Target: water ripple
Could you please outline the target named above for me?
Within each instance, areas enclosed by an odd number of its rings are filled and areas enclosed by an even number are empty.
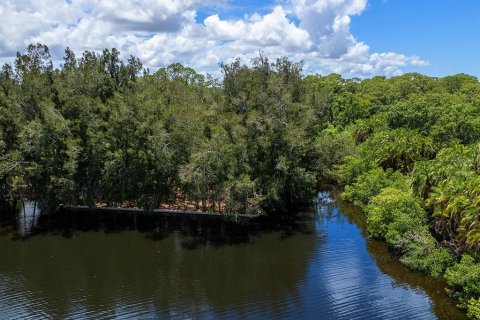
[[[279,231],[261,233],[247,242],[216,246],[204,243],[216,243],[217,230],[186,224],[193,235],[180,229],[155,241],[134,230],[113,228],[108,232],[94,230],[80,231],[71,228],[66,232],[54,232],[32,237],[24,241],[13,241],[7,237],[0,237],[0,313],[0,319],[433,319],[462,319],[465,315],[456,310],[435,281],[407,270],[391,257],[385,245],[364,238],[362,231],[352,220],[357,218],[341,211],[328,194],[319,194],[319,202],[322,206],[317,219],[311,223],[316,232],[311,234],[299,232],[288,236]],[[68,239],[60,234],[68,234]]]

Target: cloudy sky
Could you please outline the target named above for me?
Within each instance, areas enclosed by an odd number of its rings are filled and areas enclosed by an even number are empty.
[[[305,73],[339,73],[347,77],[366,77],[376,75],[390,76],[412,71],[438,76],[464,72],[480,77],[480,0],[246,0],[242,1],[222,0],[0,0],[0,62],[11,62],[17,51],[23,52],[29,43],[40,42],[49,46],[54,60],[61,61],[65,47],[69,46],[78,54],[85,50],[99,51],[104,48],[118,48],[124,57],[135,55],[152,70],[176,62],[181,62],[203,72],[216,72],[219,62],[227,62],[239,56],[246,62],[261,51],[270,58],[285,56],[305,62]]]

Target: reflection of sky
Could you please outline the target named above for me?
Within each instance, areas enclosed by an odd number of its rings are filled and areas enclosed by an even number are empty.
[[[301,306],[294,307],[298,313],[296,318],[311,318],[314,314],[319,319],[431,319],[435,318],[431,308],[431,302],[427,295],[422,292],[415,291],[407,286],[396,287],[392,278],[382,273],[376,265],[375,261],[367,251],[366,242],[357,226],[352,224],[340,213],[338,208],[331,206],[329,212],[317,221],[317,229],[319,233],[326,235],[326,243],[318,247],[316,255],[311,262],[308,273],[301,289],[303,297]]]
[[[17,217],[18,232],[23,236],[28,235],[36,224],[40,215],[40,209],[38,203],[33,201],[25,201],[20,213]]]

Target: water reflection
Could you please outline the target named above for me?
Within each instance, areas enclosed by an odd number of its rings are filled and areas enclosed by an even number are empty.
[[[41,216],[41,207],[38,201],[24,201],[13,207],[8,208],[4,207],[0,207],[0,235],[8,233],[13,234],[17,237],[28,237],[32,231],[36,226]]]
[[[39,203],[35,201],[26,201],[22,203],[22,207],[20,210],[20,214],[17,215],[17,230],[19,231],[19,235],[26,236],[30,234],[37,224],[39,218],[41,214],[41,211]]]
[[[34,218],[21,222],[22,211],[13,216],[4,216],[0,234],[0,315],[7,318],[36,319],[40,318],[103,319],[120,318],[271,319],[384,319],[388,318],[421,319],[439,318],[458,319],[464,317],[446,297],[439,283],[403,268],[391,255],[383,243],[366,240],[363,216],[341,201],[333,201],[328,194],[322,194],[315,208],[320,215],[314,219],[283,220],[239,224],[227,222],[217,218],[173,217],[60,212],[39,216],[36,209]]]
[[[28,239],[13,241],[6,237],[0,238],[0,252],[4,258],[0,263],[0,314],[24,318],[37,318],[47,315],[54,318],[69,318],[87,317],[91,318],[156,317],[169,317],[180,318],[191,316],[196,318],[251,317],[263,314],[273,317],[281,312],[285,298],[295,300],[298,295],[297,284],[304,279],[310,256],[318,244],[313,233],[302,227],[287,230],[289,235],[281,230],[272,232],[270,226],[261,230],[216,219],[182,219],[124,215],[120,216],[73,214],[42,215]]]
[[[385,242],[373,239],[369,239],[366,243],[368,251],[374,259],[379,270],[393,278],[392,286],[396,288],[406,288],[421,293],[426,293],[432,302],[432,307],[435,314],[439,319],[464,319],[465,315],[462,311],[455,307],[455,303],[449,298],[444,289],[447,283],[441,279],[435,279],[419,272],[413,272],[403,265],[398,262],[398,258],[394,256],[388,247]],[[340,199],[336,199],[336,203],[342,215],[348,219],[349,223],[352,223],[359,227],[363,237],[367,238],[366,221],[364,214],[356,207]]]

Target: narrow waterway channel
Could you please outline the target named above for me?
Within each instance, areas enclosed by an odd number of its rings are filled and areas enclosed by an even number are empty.
[[[62,212],[57,214],[43,215],[31,205],[15,215],[2,215],[0,230],[0,319],[124,319],[129,318],[154,319],[158,318],[195,319],[464,319],[464,315],[445,294],[443,282],[409,270],[401,265],[392,255],[384,243],[366,238],[363,216],[355,207],[321,194],[315,217],[284,225],[237,224],[216,218],[188,218],[74,213]]]

